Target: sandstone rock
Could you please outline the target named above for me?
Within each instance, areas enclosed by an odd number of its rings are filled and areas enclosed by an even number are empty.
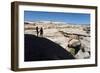
[[[81,43],[80,41],[76,39],[73,39],[68,42],[69,47],[76,47],[82,44]]]

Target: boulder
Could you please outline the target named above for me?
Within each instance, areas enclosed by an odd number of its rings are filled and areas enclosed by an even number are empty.
[[[75,49],[75,53],[76,55],[81,48],[81,42],[77,39],[71,39],[68,43],[69,50],[70,48],[74,48]]]

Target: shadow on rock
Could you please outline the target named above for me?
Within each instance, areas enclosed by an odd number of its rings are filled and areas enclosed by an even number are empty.
[[[50,60],[56,60],[71,59],[75,59],[72,54],[67,51],[59,45],[48,39],[42,37],[38,37],[33,35],[27,34],[25,34],[24,36],[25,44],[24,42],[25,47],[24,54],[24,61],[35,61]]]

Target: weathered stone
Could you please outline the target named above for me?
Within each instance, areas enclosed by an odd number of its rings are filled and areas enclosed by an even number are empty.
[[[73,39],[69,41],[68,44],[70,47],[76,47],[82,44],[81,43],[80,41],[76,39]]]
[[[71,51],[73,55],[73,52],[75,56],[81,48],[81,42],[77,39],[71,39],[68,43],[69,50],[71,48],[73,48],[74,49],[74,53],[71,49],[70,53]]]

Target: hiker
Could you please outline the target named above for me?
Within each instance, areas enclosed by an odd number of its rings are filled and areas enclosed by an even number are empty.
[[[38,29],[38,25],[36,28],[37,38],[39,33]]]
[[[40,36],[43,37],[43,28],[41,26],[40,31]]]

